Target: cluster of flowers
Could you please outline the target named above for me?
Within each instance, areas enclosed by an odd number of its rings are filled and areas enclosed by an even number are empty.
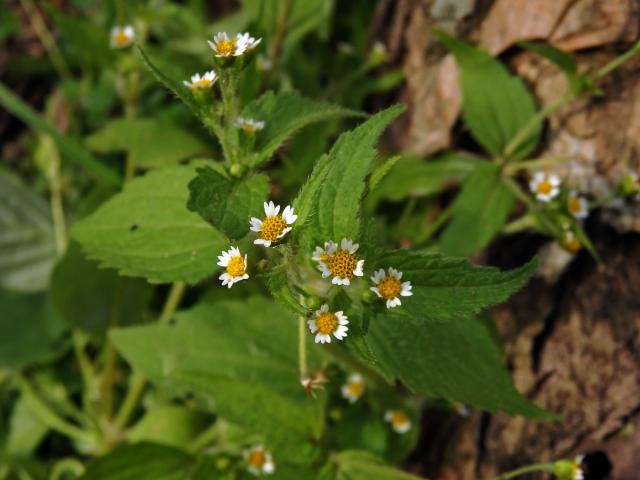
[[[332,277],[332,284],[348,286],[353,278],[363,276],[364,259],[360,259],[357,253],[359,245],[344,237],[339,245],[332,241],[325,242],[323,247],[317,246],[312,256],[323,278]],[[253,243],[269,247],[280,241],[291,229],[297,218],[292,207],[288,205],[280,215],[280,207],[271,202],[264,202],[265,215],[264,219],[250,218],[251,230],[258,233],[258,238]],[[315,343],[331,343],[331,335],[340,341],[347,336],[348,317],[341,311],[330,312],[329,304],[324,303],[314,314],[313,318],[307,320],[310,333],[315,334]],[[393,308],[401,304],[400,296],[412,296],[412,287],[409,281],[402,282],[402,273],[391,267],[386,270],[380,269],[370,278],[374,285],[370,289],[380,298],[385,299],[387,308]],[[218,265],[226,269],[219,277],[223,285],[230,287],[242,280],[248,279],[247,268],[247,255],[242,255],[238,247],[233,246],[227,251],[223,251],[218,258]]]

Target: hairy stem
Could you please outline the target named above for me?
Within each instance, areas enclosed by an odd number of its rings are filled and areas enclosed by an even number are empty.
[[[299,343],[298,347],[299,365],[299,373],[300,379],[304,379],[308,377],[307,353],[306,348],[307,348],[306,341],[306,320],[304,316],[300,315],[299,318],[298,325]]]

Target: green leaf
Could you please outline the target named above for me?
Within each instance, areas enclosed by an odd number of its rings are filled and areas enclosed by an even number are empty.
[[[452,219],[440,238],[440,246],[443,253],[455,256],[468,256],[488,245],[491,241],[503,228],[515,204],[515,199],[512,193],[504,184],[497,166],[487,163],[482,163],[476,167],[475,171],[467,177],[460,193],[453,204]]]
[[[247,105],[243,111],[242,116],[265,121],[265,128],[257,133],[254,148],[256,152],[250,160],[250,166],[256,166],[268,160],[285,141],[295,133],[304,127],[313,123],[326,120],[352,116],[365,116],[362,113],[324,102],[305,98],[293,91],[286,91],[278,93],[268,92]]]
[[[405,109],[399,104],[375,115],[352,131],[342,134],[333,147],[327,159],[321,162],[328,164],[318,173],[315,168],[309,183],[312,189],[317,187],[317,214],[314,218],[315,222],[315,236],[317,241],[335,240],[340,241],[343,237],[357,239],[359,235],[360,225],[361,201],[367,185],[367,179],[377,155],[375,144],[382,131]],[[317,175],[324,177],[320,182],[314,177]]]
[[[426,159],[410,156],[403,156],[372,192],[367,200],[375,204],[382,199],[393,201],[398,201],[410,196],[415,197],[428,196],[440,193],[450,184],[454,184],[465,178],[478,164],[478,159],[453,152],[430,159]]]
[[[343,451],[335,455],[332,460],[335,466],[333,475],[326,478],[332,478],[336,480],[367,480],[371,479],[380,480],[420,480],[420,477],[396,469],[386,464],[382,460],[367,451]]]
[[[520,42],[517,44],[521,47],[531,51],[549,60],[564,72],[570,79],[576,76],[577,69],[576,64],[569,54],[548,44],[537,42]]]
[[[263,204],[269,192],[270,188],[268,177],[263,174],[254,175],[241,179],[231,179],[210,167],[206,166],[197,169],[197,175],[188,185],[190,194],[187,206],[190,211],[197,213],[206,221],[233,240],[241,239],[249,231],[250,217],[262,217]]]
[[[48,427],[38,417],[34,415],[28,404],[21,396],[16,402],[12,411],[8,437],[3,452],[10,456],[21,457],[27,457],[31,455],[48,431]]]
[[[316,203],[318,194],[322,186],[329,169],[331,158],[328,154],[321,156],[316,163],[310,176],[300,190],[297,197],[293,201],[292,205],[298,217],[297,222],[298,226],[308,224],[316,208]]]
[[[207,152],[208,147],[199,137],[170,121],[154,119],[117,119],[108,123],[100,130],[90,135],[86,140],[87,145],[95,151],[106,152],[117,150],[127,151],[134,165],[145,167],[156,167],[174,164],[191,157]]]
[[[86,259],[76,244],[72,244],[55,269],[52,276],[51,298],[57,310],[70,326],[97,333],[103,333],[108,327],[118,325],[127,325],[141,322],[143,314],[154,290],[144,280],[119,277],[114,270],[99,268],[97,263]]]
[[[413,311],[408,315],[399,308],[397,312],[390,310],[373,318],[370,323],[366,341],[382,370],[403,381],[413,391],[471,404],[491,412],[503,411],[509,414],[541,419],[554,419],[554,415],[537,407],[517,392],[502,362],[501,353],[485,323],[476,318],[461,317],[455,322],[431,322],[427,316]],[[402,304],[410,304],[414,297],[410,297]]]
[[[141,276],[152,282],[172,282],[180,280],[194,283],[214,273],[216,269],[217,256],[228,243],[223,235],[213,229],[197,215],[188,211],[186,207],[188,196],[187,183],[196,175],[195,166],[175,166],[149,172],[143,177],[137,178],[126,185],[124,191],[114,196],[91,215],[77,223],[72,230],[72,235],[78,241],[89,258],[99,260],[102,266],[114,268],[124,275]]]
[[[286,270],[284,268],[281,270],[273,273],[269,275],[267,283],[269,290],[276,301],[296,314],[305,316],[308,313],[306,308],[301,305],[293,292],[291,288]]]
[[[286,459],[292,463],[305,463],[315,458],[318,453],[317,447],[311,445],[322,435],[324,403],[323,397],[312,399],[305,394],[299,383],[297,348],[297,327],[289,313],[269,298],[251,297],[244,301],[203,302],[188,311],[177,313],[175,325],[150,325],[112,331],[111,338],[116,347],[133,367],[156,382],[171,386],[175,390],[190,391],[215,413],[251,431],[264,435],[276,458]],[[318,362],[318,351],[312,348],[312,338],[308,335],[309,361],[312,369]]]
[[[60,348],[59,340],[64,329],[64,323],[54,310],[45,294],[26,294],[11,292],[0,289],[0,354],[0,367],[19,369],[35,363],[42,362],[52,359]]]
[[[0,105],[4,106],[7,110],[23,121],[31,127],[39,132],[48,134],[53,138],[67,161],[75,163],[80,166],[85,168],[97,177],[101,182],[113,186],[118,186],[122,183],[118,174],[98,161],[95,157],[80,144],[70,137],[64,135],[59,132],[27,104],[18,97],[8,88],[0,82]]]
[[[49,277],[56,258],[56,250],[53,232],[53,226],[49,207],[43,199],[30,191],[12,176],[0,172],[0,287],[23,292],[35,292],[45,290],[49,283]]]
[[[482,50],[439,31],[434,31],[435,35],[455,57],[460,69],[463,97],[463,117],[475,140],[494,156],[502,156],[508,144],[521,129],[534,117],[536,110],[533,98],[519,78],[510,74],[501,63]],[[542,128],[541,122],[535,127],[512,155],[512,159],[522,159],[534,150],[538,145]]]
[[[403,299],[399,312],[429,321],[449,323],[464,318],[469,318],[490,306],[502,302],[525,285],[535,270],[538,263],[534,260],[517,269],[501,272],[495,268],[474,266],[464,259],[447,257],[437,254],[412,252],[404,250],[400,250],[381,256],[375,264],[375,269],[393,267],[403,272],[403,280],[410,280],[413,288],[413,296]]]
[[[143,443],[135,445],[122,445],[106,455],[98,458],[91,462],[81,480],[185,480],[187,473],[195,463],[195,459],[181,450],[151,443]]]
[[[207,415],[197,411],[178,405],[165,404],[156,406],[147,411],[142,419],[128,431],[128,439],[133,442],[153,442],[169,446],[181,447],[190,443],[203,429],[206,425]]]

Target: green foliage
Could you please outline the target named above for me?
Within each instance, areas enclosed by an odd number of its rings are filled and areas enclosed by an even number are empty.
[[[227,243],[223,235],[210,227],[197,215],[188,211],[185,206],[188,198],[188,183],[196,173],[196,166],[175,166],[150,172],[126,185],[124,191],[114,196],[94,213],[76,224],[71,232],[89,258],[98,260],[102,266],[114,268],[124,275],[141,276],[152,282],[171,282],[180,280],[196,282],[212,274],[216,269],[217,256]]]
[[[207,151],[208,147],[199,137],[170,121],[159,119],[118,119],[110,122],[101,129],[90,135],[86,140],[87,145],[92,149],[99,152],[107,152],[120,150],[128,152],[130,161],[136,166],[152,168],[174,164]]]
[[[500,171],[494,164],[482,163],[468,176],[463,185],[462,190],[453,204],[453,218],[442,235],[440,245],[442,252],[455,256],[468,256],[487,245],[503,228],[515,204],[515,199],[510,191],[503,183]]]
[[[135,443],[142,442],[151,442],[179,448],[189,444],[206,426],[207,415],[193,409],[178,405],[167,404],[157,406],[148,410],[143,418],[132,427],[129,434],[129,440]]]
[[[150,299],[152,292],[150,285],[140,279],[122,278],[113,270],[99,268],[97,263],[86,259],[77,245],[72,244],[53,272],[52,278],[51,297],[57,311],[71,327],[78,328],[95,333],[103,333],[116,322],[121,326],[140,322],[144,311]]]
[[[233,240],[241,239],[249,230],[249,218],[254,217],[262,217],[263,205],[269,191],[269,180],[265,175],[257,174],[241,179],[231,179],[219,171],[207,166],[197,169],[197,175],[188,185],[190,194],[187,206],[190,211],[197,213],[206,221]]]
[[[308,211],[308,203],[317,202],[317,214],[314,218],[314,237],[320,242],[330,240],[338,241],[344,237],[354,239],[359,237],[361,209],[361,202],[367,186],[366,180],[371,171],[373,163],[377,156],[375,144],[382,131],[405,109],[401,106],[395,106],[376,114],[352,131],[342,134],[333,147],[326,161],[322,161],[320,170],[315,169],[308,183],[310,189],[317,189],[317,201],[313,191],[303,192],[304,196],[296,202],[302,211]]]
[[[246,106],[242,112],[242,116],[259,120],[266,120],[264,129],[256,133],[254,152],[249,161],[250,166],[256,166],[268,160],[287,139],[295,133],[306,126],[316,122],[352,116],[365,116],[361,113],[324,102],[304,98],[294,91],[276,92],[268,92]]]
[[[365,451],[345,451],[338,454],[333,458],[333,462],[325,472],[325,476],[321,476],[319,480],[329,479],[342,480],[366,480],[374,478],[377,480],[419,480],[419,477],[403,472],[387,465],[384,461]]]
[[[297,371],[297,329],[288,312],[266,298],[254,297],[242,302],[235,301],[202,303],[191,310],[177,314],[175,325],[154,325],[115,330],[111,335],[113,342],[126,359],[138,370],[156,381],[186,390],[204,398],[211,411],[266,438],[275,455],[292,463],[305,463],[315,458],[318,452],[312,445],[322,434],[324,401],[307,398],[300,386]],[[318,362],[317,354],[310,357],[312,364]]]
[[[435,35],[455,57],[459,67],[463,94],[463,117],[475,140],[494,156],[501,156],[505,154],[506,148],[516,135],[534,116],[536,112],[533,98],[519,78],[510,74],[501,63],[483,51],[440,31],[436,31]],[[532,152],[538,145],[542,126],[539,122],[510,156],[514,159],[522,159]]]
[[[16,179],[7,174],[0,172],[0,287],[25,292],[35,292],[45,290],[49,283],[49,276],[55,261],[56,253],[50,209],[43,199],[29,190]]]

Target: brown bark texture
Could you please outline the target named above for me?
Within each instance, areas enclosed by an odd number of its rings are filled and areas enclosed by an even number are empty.
[[[630,202],[613,203],[596,212],[585,226],[603,259],[597,263],[585,252],[573,257],[531,233],[500,239],[477,259],[503,267],[516,266],[537,253],[543,259],[539,276],[504,306],[495,309],[494,316],[505,339],[505,360],[512,371],[517,388],[538,404],[562,415],[558,422],[540,422],[473,411],[467,418],[428,411],[424,414],[425,433],[410,463],[415,471],[437,480],[474,480],[488,478],[518,466],[572,456],[585,451],[603,449],[613,464],[613,480],[640,480],[640,201]],[[563,74],[549,62],[516,46],[517,41],[542,40],[568,52],[577,60],[580,71],[599,68],[637,42],[640,30],[640,0],[401,0],[385,2],[378,14],[386,16],[380,36],[385,36],[393,60],[403,66],[408,81],[399,98],[410,107],[406,120],[390,136],[396,147],[427,157],[447,149],[460,148],[464,132],[459,120],[462,101],[456,64],[430,33],[434,26],[476,43],[506,62],[525,81],[541,106],[559,96],[568,88]],[[596,198],[608,194],[622,175],[640,169],[640,60],[636,57],[602,82],[603,96],[573,103],[555,112],[549,120],[543,144],[536,157],[566,157],[572,160],[554,169],[566,183]]]

